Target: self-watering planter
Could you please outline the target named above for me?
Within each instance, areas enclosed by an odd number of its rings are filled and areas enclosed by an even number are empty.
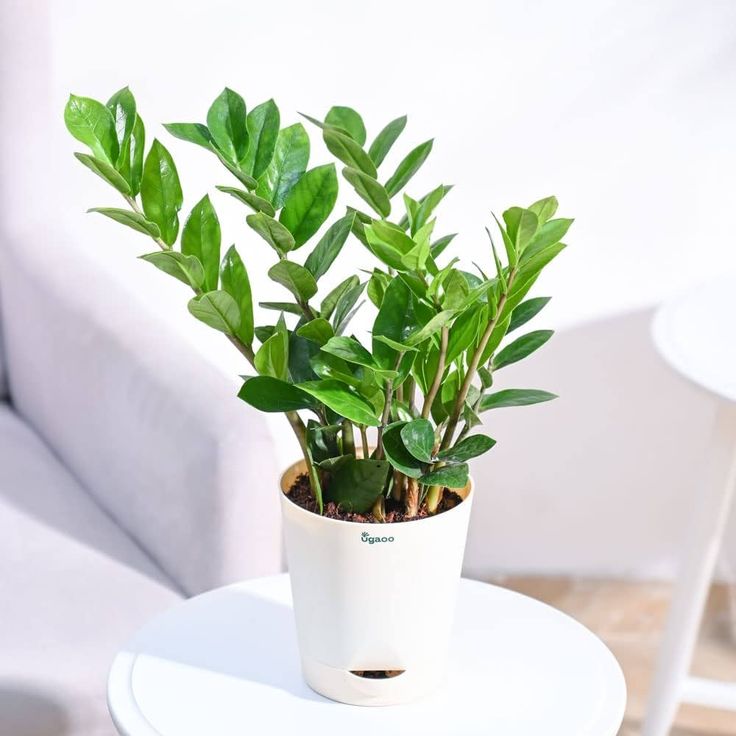
[[[357,523],[321,517],[293,503],[287,494],[297,476],[306,471],[303,461],[292,465],[281,478],[284,530],[303,673],[309,687],[331,699],[355,705],[390,705],[414,700],[431,692],[443,679],[472,499],[472,480],[463,492],[464,501],[454,508],[431,517],[393,524]],[[377,678],[365,673],[390,672],[394,676]]]

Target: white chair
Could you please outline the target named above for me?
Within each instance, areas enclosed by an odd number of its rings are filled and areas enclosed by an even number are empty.
[[[719,401],[708,459],[701,476],[702,482],[693,501],[692,523],[683,565],[676,586],[643,729],[642,736],[665,736],[669,731],[680,703],[687,702],[721,709],[736,710],[736,684],[695,677],[688,674],[705,604],[717,561],[736,486],[736,298],[736,280],[728,278],[701,287],[662,306],[656,314],[653,324],[654,342],[662,357],[674,370],[715,396]]]

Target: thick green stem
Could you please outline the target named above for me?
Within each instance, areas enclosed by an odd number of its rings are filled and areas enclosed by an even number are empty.
[[[425,398],[421,414],[422,418],[427,419],[430,415],[433,403],[440,388],[443,375],[445,371],[446,357],[449,338],[449,330],[446,326],[441,329],[440,348],[437,370],[429,390]]]
[[[405,496],[405,507],[407,517],[412,518],[418,514],[420,498],[419,495],[419,483],[417,479],[413,478],[408,478]]]
[[[345,455],[349,454],[355,456],[355,448],[353,424],[350,420],[344,419],[342,423],[342,450]]]
[[[361,424],[359,426],[363,456],[364,458],[368,458],[370,454],[369,446],[368,442],[367,429],[366,425]]]
[[[383,433],[389,421],[393,396],[393,379],[388,379],[387,381],[385,401],[380,424],[377,435],[377,442],[375,454],[375,459],[380,460],[384,459],[383,440]],[[395,363],[394,370],[398,370],[404,353],[399,352]]]

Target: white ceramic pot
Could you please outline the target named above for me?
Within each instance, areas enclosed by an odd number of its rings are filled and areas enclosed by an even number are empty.
[[[390,705],[414,700],[434,690],[443,679],[472,501],[472,480],[463,492],[465,500],[450,511],[419,520],[388,524],[347,522],[322,517],[295,505],[286,494],[297,475],[305,471],[303,461],[290,467],[281,478],[284,530],[303,674],[310,687],[328,698],[355,705]],[[353,671],[404,671],[399,675],[383,680],[354,675]]]

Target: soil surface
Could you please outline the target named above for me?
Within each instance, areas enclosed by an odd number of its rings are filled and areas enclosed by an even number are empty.
[[[422,504],[416,516],[407,517],[402,504],[391,497],[385,502],[386,510],[385,522],[379,522],[369,513],[359,513],[343,510],[333,502],[325,503],[323,516],[338,520],[360,523],[394,523],[418,520],[430,516],[426,504]],[[319,514],[318,506],[311,490],[308,475],[300,474],[286,495],[297,505],[316,514]],[[463,500],[461,496],[449,489],[445,488],[440,504],[436,513],[441,513],[455,507]]]

